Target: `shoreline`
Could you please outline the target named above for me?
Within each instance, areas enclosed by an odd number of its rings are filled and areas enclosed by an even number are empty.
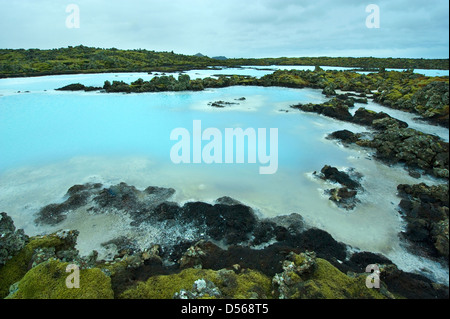
[[[276,258],[284,258],[289,251],[300,253],[307,251],[314,251],[318,257],[326,260],[342,272],[360,272],[365,265],[353,262],[364,255],[366,262],[384,264],[383,269],[393,262],[381,255],[352,249],[343,243],[336,242],[328,233],[317,228],[306,225],[301,215],[294,214],[262,219],[258,218],[250,207],[228,197],[219,198],[214,205],[200,202],[187,202],[181,206],[170,201],[173,192],[168,189],[151,187],[142,191],[122,183],[105,189],[99,184],[75,185],[68,190],[69,198],[59,205],[68,205],[66,215],[74,214],[78,205],[83,204],[97,212],[89,218],[94,218],[96,214],[102,215],[113,208],[118,211],[112,214],[130,214],[132,221],[148,225],[146,219],[152,220],[148,226],[160,222],[167,226],[167,221],[174,219],[176,227],[184,227],[191,234],[198,233],[192,237],[186,236],[185,240],[170,241],[165,244],[150,241],[147,248],[159,246],[156,261],[161,267],[158,273],[166,271],[176,274],[185,269],[207,269],[218,270],[240,264],[240,268],[257,270],[270,277],[283,270],[277,266],[276,260],[272,260],[273,269],[264,264],[264,260],[255,259],[255,253],[261,258],[266,252],[270,256],[280,248],[284,252]],[[148,250],[135,245],[133,238],[119,236],[105,243],[111,250],[108,259],[97,259],[88,269],[102,268],[109,264],[121,263],[124,259],[137,262],[134,266],[127,266],[130,275],[136,271],[140,272],[150,265],[141,259]],[[210,215],[199,212],[198,218],[190,213],[194,211],[189,207],[196,207],[209,210],[213,209],[211,219],[205,221],[202,216]],[[409,274],[398,269],[394,272],[415,280],[422,285],[426,280],[417,275]],[[218,261],[214,254],[229,254],[230,260],[213,266]],[[214,217],[216,208],[225,212],[223,224]],[[142,217],[142,213],[136,215],[131,212],[141,209],[141,205],[151,209]],[[401,292],[411,297],[417,292],[409,291]],[[147,274],[149,279],[158,277],[151,272]],[[55,235],[49,234],[32,238],[42,238]],[[126,285],[118,290],[125,291],[129,284],[121,283]],[[145,193],[151,204],[146,200],[142,201]],[[129,198],[135,193],[135,199],[130,202]],[[38,264],[52,259],[44,258]],[[82,202],[83,193],[88,201]],[[188,252],[193,248],[197,255]],[[160,194],[155,199],[151,194]],[[249,222],[242,223],[243,217]],[[51,214],[52,221],[57,216]],[[81,258],[91,258],[90,254]],[[57,209],[53,204],[48,206]],[[183,220],[190,221],[187,225]],[[199,230],[193,232],[193,227]],[[239,251],[239,256],[233,256]],[[203,222],[207,222],[204,229]],[[233,220],[240,221],[235,224]]]

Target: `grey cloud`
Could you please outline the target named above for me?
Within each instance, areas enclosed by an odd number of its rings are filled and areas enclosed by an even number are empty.
[[[234,57],[299,56],[325,55],[334,56],[369,56],[448,57],[448,2],[444,0],[425,1],[413,0],[380,0],[374,1],[381,9],[381,29],[366,29],[365,22],[367,15],[365,8],[371,1],[365,3],[358,0],[322,0],[318,1],[302,0],[257,0],[253,1],[233,0],[131,0],[126,2],[117,0],[78,1],[26,0],[18,1],[0,0],[0,28],[7,31],[0,36],[0,47],[25,48],[33,47],[49,48],[80,44],[99,47],[142,48],[192,54],[199,52],[212,56],[223,55]],[[69,29],[65,28],[66,5],[73,2],[79,5],[81,12],[81,29]]]

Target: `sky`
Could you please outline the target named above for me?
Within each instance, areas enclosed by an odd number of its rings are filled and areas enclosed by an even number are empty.
[[[230,0],[27,0],[0,0],[0,48],[30,48],[49,49],[80,45],[103,48],[142,49],[190,54],[201,53],[208,56],[222,56],[240,58],[327,56],[334,57],[368,57],[449,58],[449,0]],[[79,8],[79,28],[74,27],[76,11],[66,11],[72,3]],[[375,11],[365,11],[372,4],[379,8],[377,17]]]

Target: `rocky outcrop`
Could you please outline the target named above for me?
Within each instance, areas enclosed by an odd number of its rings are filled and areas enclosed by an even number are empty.
[[[297,109],[301,110],[305,112],[310,112],[319,114],[339,120],[351,122],[353,117],[349,111],[349,107],[352,107],[354,102],[351,100],[343,100],[338,98],[334,98],[329,101],[325,103],[321,104],[314,104],[310,103],[306,104],[299,104],[291,106],[291,108]]]
[[[75,248],[78,231],[60,231],[53,234],[42,236],[38,236],[30,238],[26,245],[11,258],[4,265],[0,265],[0,298],[6,297],[9,293],[9,287],[20,280],[29,270],[53,258],[66,262],[77,260],[77,262],[81,267],[88,264],[87,260],[79,258],[78,252]]]
[[[3,211],[0,215],[0,266],[4,265],[6,262],[12,258],[25,246],[29,239],[22,229],[17,230],[11,217],[6,214]]]
[[[60,88],[55,90],[62,91],[83,91],[87,92],[100,90],[103,88],[99,87],[86,86],[79,83],[74,83],[76,84],[71,84]]]
[[[384,127],[386,129],[375,132],[372,140],[362,140],[355,142],[361,146],[368,147],[376,149],[376,157],[381,160],[390,163],[405,163],[408,167],[422,169],[429,173],[438,177],[444,177],[448,178],[449,156],[449,144],[432,135],[425,134],[416,130],[408,128],[403,128],[396,125],[389,125],[381,119],[380,122],[374,121],[374,123],[380,127]]]
[[[429,79],[425,79],[424,83],[420,83],[417,89],[413,91],[407,86],[402,89],[396,88],[391,88],[383,90],[383,91],[375,96],[375,101],[392,108],[413,112],[417,113],[424,119],[434,124],[440,125],[445,127],[449,127],[449,88],[448,79],[436,78],[435,80]]]
[[[44,207],[38,212],[35,222],[41,225],[58,225],[66,219],[68,214],[72,211],[89,204],[89,211],[96,213],[103,213],[109,209],[113,209],[127,211],[134,219],[138,225],[146,217],[146,213],[150,209],[154,208],[172,196],[175,191],[171,189],[156,187],[149,187],[142,191],[138,190],[133,186],[122,183],[105,188],[101,183],[92,184],[76,185],[70,188],[67,192],[65,201],[59,204],[51,204]]]
[[[423,118],[427,119],[431,122],[442,126],[449,127],[449,86],[448,82],[435,81],[435,82],[430,83],[420,90],[415,93],[411,98],[411,102],[414,106],[415,111],[420,114]]]
[[[399,125],[397,126],[405,128],[409,126],[406,122],[400,121],[391,117],[391,116],[383,112],[377,112],[365,109],[366,108],[359,108],[355,113],[352,120],[353,123],[362,125],[367,126],[373,126],[374,121],[384,119],[391,119],[391,121],[394,121]]]
[[[208,105],[212,107],[219,108],[223,108],[234,105],[239,105],[240,103],[235,102],[231,102],[219,100],[220,101],[209,102]]]
[[[361,139],[362,134],[356,133],[354,133],[348,130],[342,130],[331,133],[326,137],[329,139],[338,140],[342,142],[344,145],[348,145],[354,143],[355,143]]]
[[[376,131],[368,138],[361,134],[355,134],[347,130],[337,131],[330,134],[328,138],[342,141],[345,146],[354,143],[360,146],[376,149],[375,157],[380,160],[388,164],[403,163],[411,170],[420,169],[431,175],[441,178],[448,178],[449,174],[449,144],[443,141],[437,136],[426,134],[416,130],[407,127],[406,123],[397,120],[389,117],[383,117],[373,120],[371,125]],[[368,118],[367,122],[373,119]]]
[[[291,108],[298,109],[305,112],[310,112],[319,114],[339,120],[370,127],[376,128],[376,121],[378,120],[389,119],[390,123],[394,123],[399,127],[404,128],[409,127],[407,123],[393,118],[389,115],[383,112],[375,112],[362,107],[357,110],[353,116],[349,111],[349,108],[353,107],[355,102],[355,98],[349,97],[340,95],[327,102],[320,104],[299,104],[291,106]]]
[[[353,178],[346,173],[338,170],[337,168],[325,165],[318,176],[322,179],[341,184],[341,187],[326,190],[326,193],[331,196],[329,199],[334,202],[340,207],[349,210],[354,209],[359,201],[356,197],[359,191],[363,191],[361,184],[356,180],[361,178],[360,174],[353,172]]]
[[[399,205],[403,217],[407,223],[406,230],[402,233],[406,239],[413,244],[413,249],[419,249],[424,254],[431,257],[443,257],[448,264],[449,252],[449,221],[449,205],[448,184],[443,184],[435,186],[429,186],[422,183],[414,185],[406,185],[402,184],[398,186],[399,195],[402,199]]]
[[[112,255],[108,260],[99,260],[96,252],[81,258],[75,249],[78,231],[62,231],[49,235],[32,237],[26,245],[0,268],[0,292],[2,297],[15,298],[103,298],[220,298],[381,298],[414,297],[446,298],[446,289],[421,276],[400,271],[385,257],[368,252],[350,253],[346,245],[337,241],[325,231],[315,228],[308,228],[300,214],[294,214],[265,219],[258,218],[251,208],[229,197],[222,197],[213,204],[199,202],[187,203],[182,206],[161,200],[171,193],[170,189],[152,187],[142,191],[123,183],[111,187],[103,188],[89,184],[73,186],[68,192],[69,198],[81,192],[87,192],[87,205],[94,208],[91,213],[103,213],[102,208],[121,214],[141,208],[147,203],[152,206],[136,226],[156,225],[170,233],[172,224],[190,229],[189,236],[179,232],[174,241],[154,243],[144,248],[137,245],[134,239],[122,236],[106,242],[102,245],[111,249]],[[82,290],[67,292],[62,279],[68,277],[64,270],[67,265],[72,263],[80,266]],[[382,270],[382,290],[370,290],[365,285],[365,266],[377,263]],[[355,186],[348,181],[348,177],[329,167],[323,171],[330,178],[335,178],[350,187]],[[444,243],[441,237],[436,243],[436,248]],[[201,230],[197,233],[192,231],[196,226]],[[409,289],[422,289],[417,292]]]
[[[351,277],[341,272],[325,260],[316,257],[315,253],[307,251],[303,253],[297,254],[291,252],[283,263],[283,272],[275,275],[273,278],[273,284],[275,297],[282,299],[382,299],[393,298],[393,295],[389,293],[385,287],[379,290],[374,290],[368,289],[365,285],[366,275],[362,275]]]

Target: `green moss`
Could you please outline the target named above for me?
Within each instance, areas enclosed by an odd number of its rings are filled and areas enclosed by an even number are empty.
[[[7,297],[9,299],[112,299],[114,295],[111,286],[111,280],[98,268],[80,270],[79,276],[80,280],[80,288],[69,289],[66,285],[66,279],[71,273],[66,272],[66,268],[69,264],[54,260],[49,260],[31,269],[20,281],[15,292]]]
[[[211,270],[193,269],[189,268],[177,274],[157,276],[152,277],[145,282],[141,282],[137,286],[130,289],[121,294],[119,298],[130,299],[171,299],[175,293],[180,291],[181,289],[190,290],[192,287],[195,281],[201,278],[212,281],[215,285],[217,281],[217,277],[215,272]]]
[[[387,298],[377,290],[367,288],[365,282],[366,278],[364,275],[354,278],[352,278],[341,272],[327,261],[323,259],[317,258],[317,269],[309,276],[303,279],[305,280],[300,286],[297,293],[294,296],[298,298],[307,299],[384,299]]]
[[[188,268],[177,274],[161,276],[154,276],[121,294],[119,298],[130,299],[172,299],[175,293],[183,289],[190,290],[197,279],[204,279],[212,282],[219,288],[224,298],[245,299],[255,297],[269,297],[271,288],[271,280],[259,272],[251,270],[246,270],[238,275],[231,271],[218,271]]]
[[[305,256],[302,254],[297,254],[293,255],[293,261],[295,265],[295,266],[299,266],[303,264],[305,261]]]
[[[56,247],[57,248],[62,247],[66,244],[64,240],[55,235],[49,235],[47,236],[37,237],[31,238],[29,243],[15,256],[2,267],[0,269],[0,298],[5,298],[9,293],[9,287],[21,279],[27,272],[30,266],[30,262],[35,249],[40,248]]]
[[[241,273],[237,275],[233,273],[230,275],[235,277],[235,285],[231,285],[226,281],[221,281],[218,286],[222,293],[226,296],[232,297],[234,299],[264,298],[269,298],[271,295],[271,279],[261,273],[257,271],[251,270],[246,270]]]

